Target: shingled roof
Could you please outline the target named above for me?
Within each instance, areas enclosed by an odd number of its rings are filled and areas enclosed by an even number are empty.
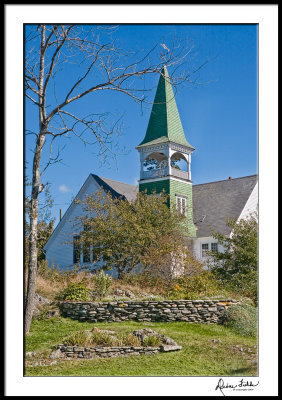
[[[211,236],[211,226],[218,232],[229,235],[232,230],[226,226],[226,219],[238,219],[257,182],[257,175],[249,176],[202,184],[193,185],[193,214],[194,222],[197,228],[197,237],[207,237]],[[92,174],[96,180],[106,191],[110,191],[115,196],[123,196],[131,201],[136,198],[138,191],[138,186],[131,185],[100,177],[96,175]]]
[[[210,225],[218,232],[227,235],[231,234],[231,228],[226,226],[226,222],[227,218],[232,219],[238,219],[249,197],[257,182],[257,175],[243,177],[202,184],[193,185],[193,214],[194,222],[197,228],[197,237],[206,237],[211,236]]]
[[[113,197],[123,197],[127,199],[129,201],[131,201],[135,199],[139,190],[138,186],[136,186],[120,182],[106,178],[104,178],[94,174],[91,174],[99,185],[103,187],[103,188],[106,192],[110,192]]]

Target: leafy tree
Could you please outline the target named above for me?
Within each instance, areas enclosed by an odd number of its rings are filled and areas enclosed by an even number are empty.
[[[166,270],[169,275],[176,269],[177,263],[173,259],[181,253],[182,257],[187,243],[187,238],[185,234],[185,217],[167,207],[168,197],[164,192],[159,195],[153,194],[149,196],[144,192],[138,194],[135,201],[130,202],[123,198],[114,198],[109,194],[105,194],[101,189],[92,196],[86,196],[85,200],[79,201],[84,210],[84,215],[77,218],[77,223],[84,228],[80,233],[80,242],[84,248],[92,248],[95,261],[100,261],[102,268],[116,269],[120,279],[134,270],[142,268],[148,270],[159,261],[158,269]],[[157,259],[153,256],[159,253]],[[171,253],[176,253],[173,257]]]
[[[43,249],[53,231],[54,225],[54,219],[50,219],[52,220],[46,222],[46,221],[42,220],[38,221],[37,232],[37,250],[38,254],[37,261],[41,261],[45,259],[45,253]],[[28,237],[30,233],[29,224],[25,221],[25,267],[27,270],[29,258],[28,249]]]
[[[180,227],[179,225],[183,224],[183,217],[179,214],[172,216],[172,217],[177,225],[175,230],[173,233],[169,230],[161,236],[157,242],[151,242],[142,259],[142,262],[144,266],[144,272],[147,273],[148,280],[153,279],[158,281],[166,291],[170,290],[174,283],[180,279],[188,279],[192,276],[197,275],[202,271],[202,264],[200,263],[193,257],[189,240],[182,229],[185,228],[185,224]]]
[[[248,219],[242,219],[238,222],[235,220],[228,220],[226,225],[232,228],[232,232],[229,238],[213,230],[213,235],[224,248],[224,252],[208,252],[212,257],[213,262],[211,266],[211,269],[224,285],[228,286],[240,292],[245,295],[257,300],[257,291],[258,247],[257,237],[258,235],[258,226],[257,213],[253,213]]]

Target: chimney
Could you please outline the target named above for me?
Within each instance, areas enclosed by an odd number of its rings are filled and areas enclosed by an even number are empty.
[[[62,209],[60,209],[60,222],[62,218]]]

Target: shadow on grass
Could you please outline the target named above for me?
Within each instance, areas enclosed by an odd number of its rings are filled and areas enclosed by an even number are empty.
[[[253,376],[253,373],[256,372],[258,376],[257,365],[257,363],[251,366],[238,369],[229,370],[231,371],[225,376],[239,376],[237,375],[244,376]]]

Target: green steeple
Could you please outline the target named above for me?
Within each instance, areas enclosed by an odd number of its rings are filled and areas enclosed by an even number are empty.
[[[145,137],[144,139],[136,148],[156,144],[168,142],[172,142],[186,146],[194,150],[194,149],[188,142],[185,137],[177,107],[169,75],[166,66],[162,70],[162,74],[160,77],[151,113]]]

